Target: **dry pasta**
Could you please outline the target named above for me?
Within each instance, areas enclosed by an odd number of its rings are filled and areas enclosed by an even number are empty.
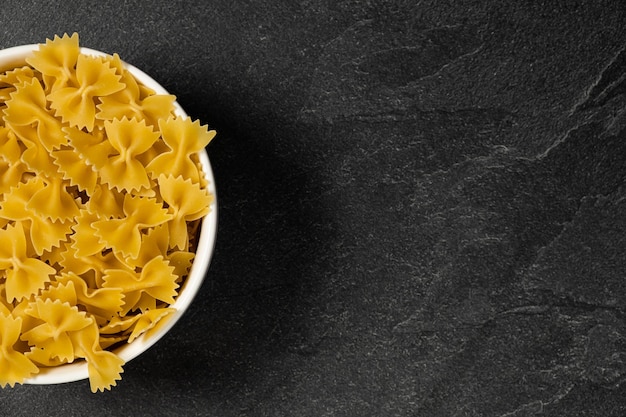
[[[50,38],[26,59],[27,65],[0,73],[0,242],[0,316],[0,386],[15,386],[45,368],[86,360],[92,392],[110,389],[121,377],[123,361],[107,348],[132,341],[142,334],[156,330],[175,309],[171,308],[194,259],[195,234],[212,201],[197,155],[216,135],[198,122],[174,115],[174,95],[159,95],[139,83],[125,67],[117,54],[105,57],[84,55],[80,50],[78,34]]]

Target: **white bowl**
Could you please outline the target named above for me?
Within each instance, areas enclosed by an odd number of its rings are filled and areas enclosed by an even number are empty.
[[[189,274],[179,292],[174,304],[170,306],[176,310],[160,328],[148,337],[141,335],[131,343],[123,345],[113,350],[120,358],[127,362],[135,358],[152,346],[168,332],[182,316],[191,304],[203,282],[209,266],[213,252],[217,231],[217,198],[213,173],[207,152],[203,150],[199,155],[199,159],[208,183],[208,189],[214,197],[209,214],[203,219],[196,251],[196,255]],[[88,378],[87,362],[82,360],[71,363],[49,368],[41,368],[38,374],[24,381],[27,384],[54,384],[70,382]],[[26,64],[25,60],[31,53],[39,48],[39,44],[30,44],[0,50],[0,72]],[[169,94],[162,86],[144,72],[133,66],[124,62],[125,66],[139,82],[159,94]],[[101,56],[111,55],[103,52],[87,48],[81,47],[81,52],[88,55]],[[180,116],[188,116],[176,101],[175,106],[175,112]]]

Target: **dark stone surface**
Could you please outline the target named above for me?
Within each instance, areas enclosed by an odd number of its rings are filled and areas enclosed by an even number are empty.
[[[142,356],[126,365],[123,379],[112,392],[92,395],[86,381],[56,386],[20,386],[0,391],[0,415],[117,416],[121,415],[188,416],[626,416],[626,67],[626,7],[622,1],[531,2],[527,1],[258,1],[44,2],[4,0],[0,47],[41,42],[57,33],[79,31],[82,45],[114,53],[152,75],[177,97],[189,114],[218,129],[218,138],[208,147],[219,191],[220,225],[217,248],[207,280],[189,313],[168,336]]]

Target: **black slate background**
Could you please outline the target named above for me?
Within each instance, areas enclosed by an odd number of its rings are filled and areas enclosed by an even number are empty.
[[[163,341],[126,366],[123,378],[111,392],[92,395],[86,381],[55,386],[21,386],[0,390],[1,416],[536,416],[626,416],[626,186],[626,3],[619,1],[298,1],[33,1],[2,1],[0,47],[42,42],[55,34],[80,32],[81,45],[114,53],[150,74],[176,96],[187,112],[220,132],[208,149],[219,190],[219,236],[208,278],[191,310]]]

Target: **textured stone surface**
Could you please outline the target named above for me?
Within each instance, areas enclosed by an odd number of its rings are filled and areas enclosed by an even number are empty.
[[[36,2],[8,0],[3,3],[1,47],[38,42],[57,33],[79,31],[82,45],[115,53],[149,73],[175,95],[190,115],[219,129],[218,138],[208,147],[219,190],[220,226],[216,253],[207,280],[188,315],[149,352],[125,366],[124,378],[113,391],[93,396],[85,381],[57,386],[21,386],[0,391],[0,415],[329,416],[626,416],[626,185],[626,6],[620,1],[527,2],[465,1],[212,1],[92,2]]]

